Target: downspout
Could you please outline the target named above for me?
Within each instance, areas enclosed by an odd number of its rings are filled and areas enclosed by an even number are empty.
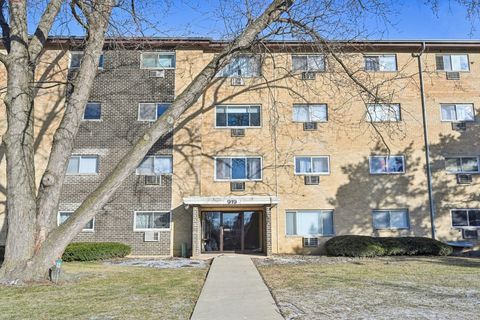
[[[418,53],[412,53],[412,56],[417,58],[419,71],[420,92],[421,96],[422,117],[423,123],[424,145],[425,149],[426,169],[428,193],[429,202],[429,206],[431,225],[431,235],[432,239],[436,239],[435,222],[435,209],[433,197],[432,184],[432,178],[430,162],[430,154],[428,134],[428,128],[426,106],[424,87],[423,76],[422,54],[425,52],[426,46],[425,42],[421,42],[421,51]]]

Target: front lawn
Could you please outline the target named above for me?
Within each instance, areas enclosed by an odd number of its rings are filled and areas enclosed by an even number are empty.
[[[291,258],[272,260],[268,262],[257,261],[258,268],[274,296],[286,319],[476,319],[480,313],[480,259],[452,257],[399,257],[370,259],[332,258],[323,257],[318,259],[295,260]]]
[[[21,287],[0,287],[0,319],[183,319],[188,319],[199,295],[207,272],[207,268],[192,268],[160,269],[140,267],[131,267],[108,265],[100,263],[65,263],[63,267],[66,272],[67,282],[59,285],[46,284]]]

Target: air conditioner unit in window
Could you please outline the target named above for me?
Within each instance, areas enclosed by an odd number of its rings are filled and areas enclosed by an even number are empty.
[[[153,176],[148,175],[150,176],[145,176],[145,185],[161,185],[161,176],[157,175],[151,175]]]
[[[303,247],[318,247],[318,238],[314,237],[304,237],[303,240]]]
[[[458,185],[459,184],[471,184],[473,180],[473,178],[471,174],[457,174],[456,176]]]
[[[321,177],[312,175],[308,175],[304,177],[304,181],[305,185],[318,185],[320,180],[318,179]]]
[[[317,123],[315,122],[304,122],[303,125],[303,130],[306,131],[313,131],[317,130]]]
[[[245,135],[245,129],[243,128],[234,128],[236,129],[231,129],[231,136],[234,137],[244,137]]]
[[[462,229],[462,238],[465,239],[478,239],[480,235],[480,230],[476,229]]]
[[[452,130],[457,131],[465,131],[467,128],[466,122],[462,121],[460,122],[452,122]]]
[[[446,72],[446,79],[449,80],[460,80],[460,73],[458,72]]]
[[[231,182],[230,185],[231,191],[245,191],[245,182]]]
[[[302,80],[315,80],[315,78],[316,76],[314,72],[302,72],[301,76]]]
[[[152,78],[165,78],[165,70],[150,70],[149,73],[149,77]]]
[[[240,78],[236,77],[231,79],[231,85],[234,86],[244,86],[245,84],[245,82],[243,78]]]
[[[158,242],[160,238],[159,232],[150,231],[146,231],[144,234],[144,242]]]

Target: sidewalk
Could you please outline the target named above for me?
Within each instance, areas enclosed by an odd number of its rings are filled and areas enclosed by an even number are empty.
[[[253,263],[250,257],[239,255],[223,255],[214,259],[202,291],[191,318],[193,320],[238,320],[242,319],[255,320],[279,320],[283,319],[269,291]]]

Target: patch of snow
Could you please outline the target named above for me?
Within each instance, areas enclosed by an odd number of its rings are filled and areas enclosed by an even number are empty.
[[[197,260],[182,258],[155,259],[154,259],[127,258],[127,259],[108,261],[104,263],[107,264],[119,266],[136,267],[144,267],[166,269],[189,268],[207,268],[209,265],[209,261],[203,260]]]

